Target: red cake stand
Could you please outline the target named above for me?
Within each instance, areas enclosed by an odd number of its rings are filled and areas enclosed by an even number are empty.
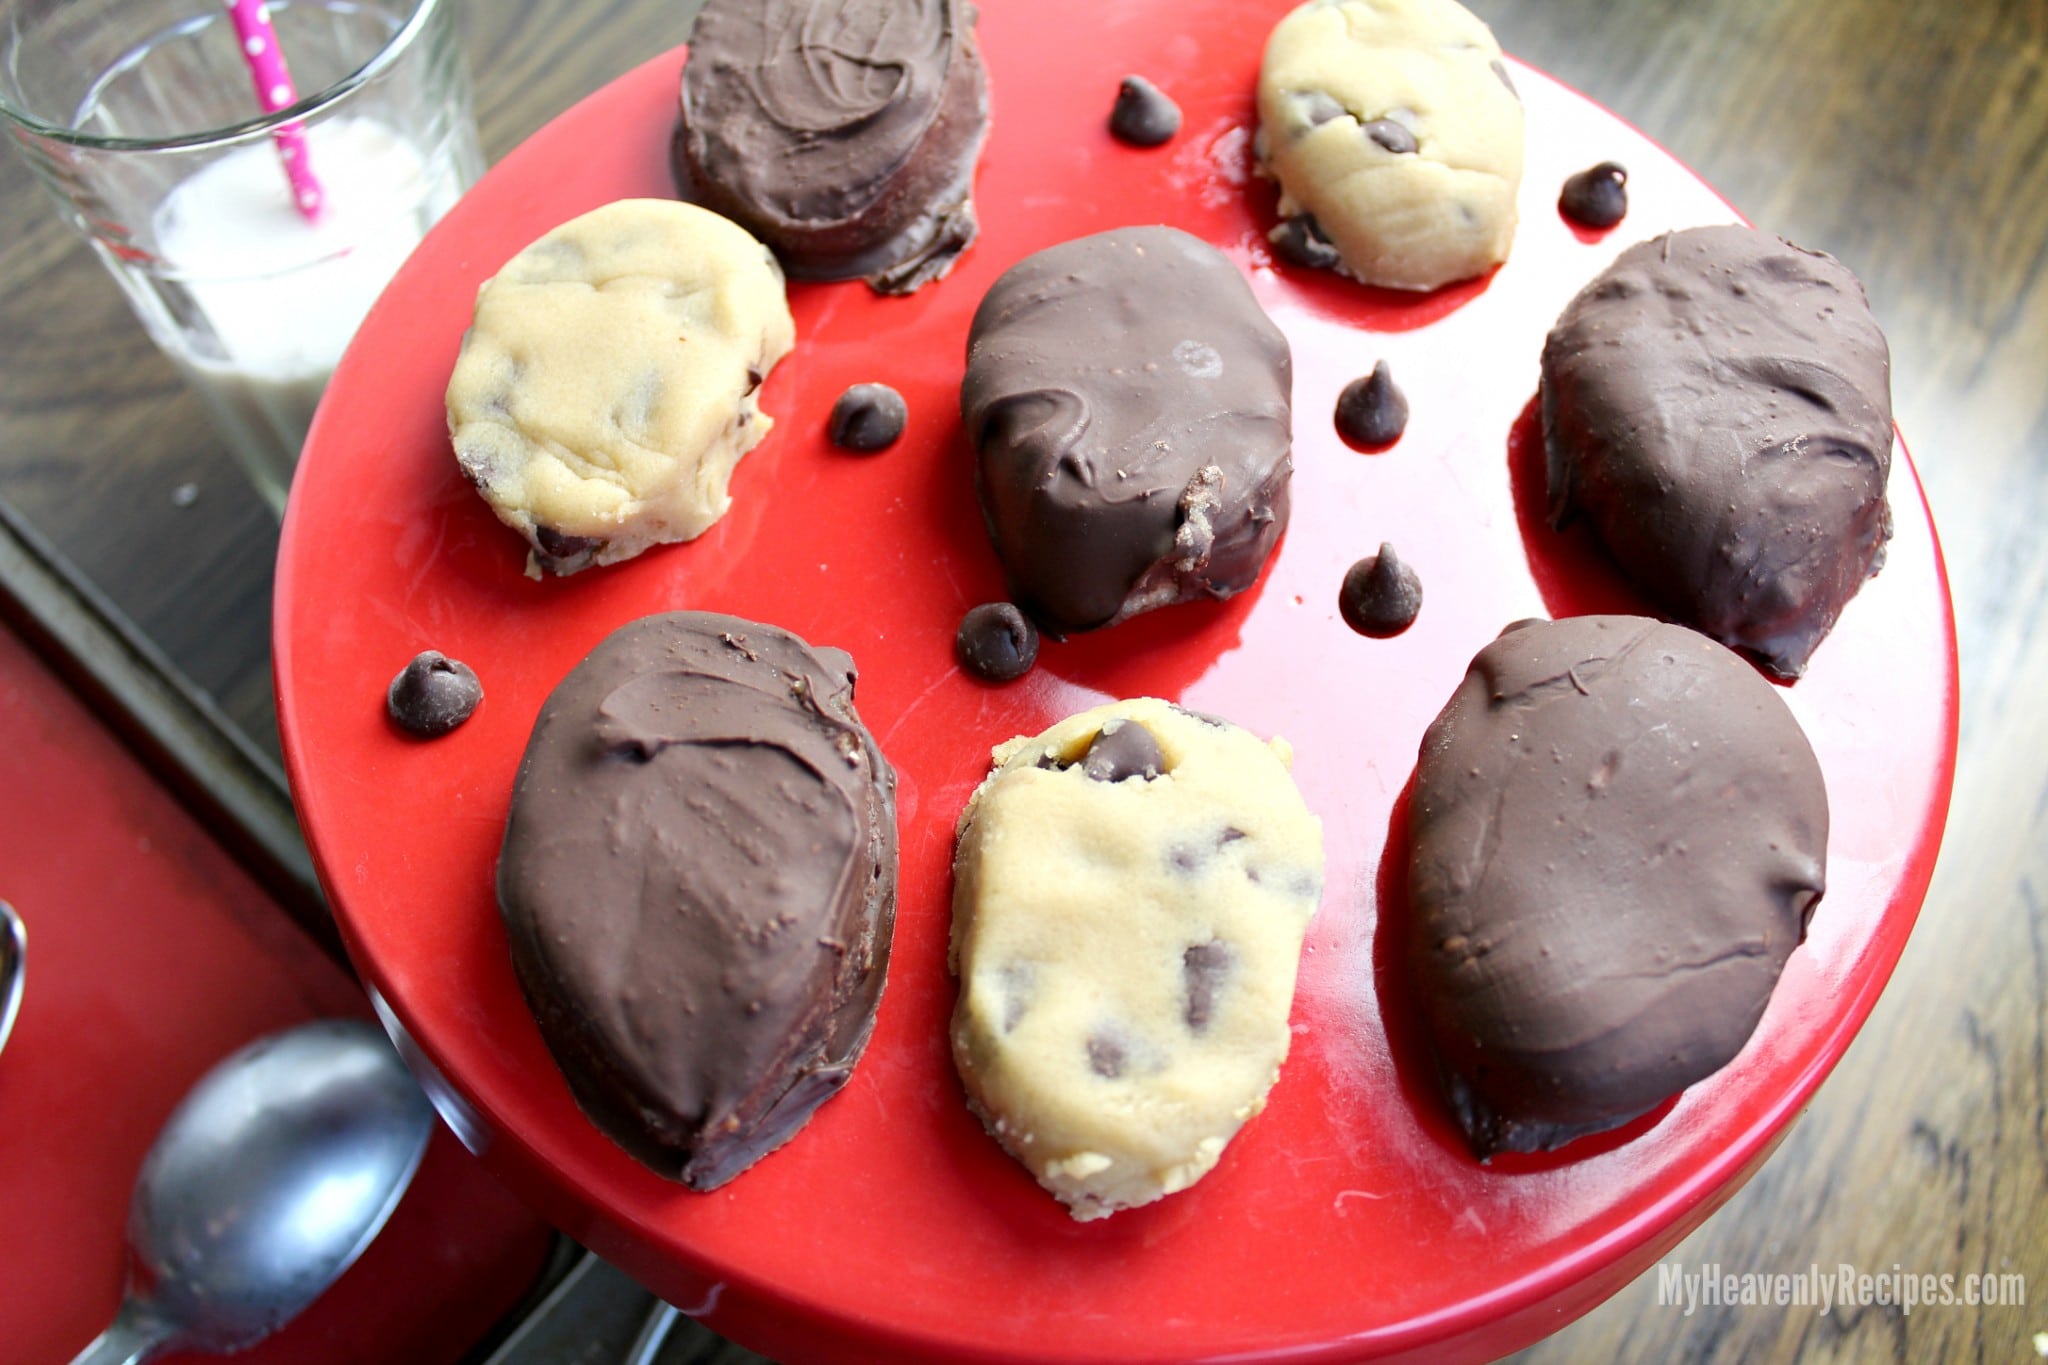
[[[1265,244],[1275,193],[1251,171],[1252,90],[1264,34],[1292,0],[999,1],[981,6],[995,121],[976,187],[984,234],[947,279],[907,299],[880,299],[859,283],[791,286],[799,343],[761,393],[777,427],[737,471],[731,512],[700,540],[555,582],[523,577],[524,551],[456,472],[441,397],[479,284],[535,235],[609,199],[667,194],[680,49],[649,62],[562,116],[496,168],[425,241],[368,320],[330,388],[292,491],[276,587],[276,681],[288,766],[303,823],[356,965],[443,1080],[450,1111],[508,1180],[560,1225],[714,1328],[786,1362],[1468,1359],[1499,1355],[1555,1329],[1640,1273],[1740,1187],[1849,1045],[1905,944],[1931,874],[1954,771],[1957,668],[1947,586],[1923,494],[1902,451],[1890,490],[1898,528],[1887,559],[1786,697],[1819,753],[1834,806],[1828,893],[1748,1047],[1729,1067],[1633,1125],[1546,1156],[1473,1161],[1435,1089],[1397,973],[1399,803],[1422,733],[1478,648],[1514,618],[1620,607],[1631,599],[1588,545],[1544,529],[1531,405],[1542,338],[1566,300],[1626,244],[1664,230],[1736,216],[1685,168],[1609,114],[1526,67],[1512,70],[1528,113],[1528,160],[1514,258],[1489,278],[1416,299],[1277,264]],[[632,617],[684,607],[775,622],[858,660],[858,707],[901,776],[902,883],[893,961],[872,1043],[849,1084],[792,1142],[716,1193],[696,1194],[645,1171],[589,1124],[554,1067],[516,987],[493,897],[494,866],[518,757],[543,697],[596,642]],[[967,1112],[945,1041],[954,988],[945,968],[953,824],[995,744],[1110,696],[1161,695],[1295,744],[1297,778],[1327,835],[1327,891],[1307,939],[1288,1060],[1268,1105],[1194,1189],[1098,1223],[1074,1224]],[[974,501],[957,400],[969,317],[995,275],[1032,250],[1098,229],[1177,224],[1225,250],[1291,339],[1296,368],[1294,522],[1258,587],[1227,603],[1176,607],[1044,649],[1036,672],[1007,688],[982,685],[955,667],[951,637],[964,610],[1003,593]],[[385,684],[425,647],[471,663],[488,696],[471,722],[439,742],[409,740],[383,714]],[[1344,569],[1384,541],[1393,541],[1426,585],[1420,621],[1392,641],[1355,636],[1336,612]],[[1330,421],[1338,390],[1384,357],[1412,401],[1406,436],[1378,456],[1348,449]],[[892,383],[910,406],[909,433],[884,455],[854,457],[826,443],[826,412],[845,386]],[[1607,158],[1629,167],[1630,215],[1605,236],[1575,233],[1553,207],[1566,174]],[[1121,146],[1104,127],[1119,79],[1143,72],[1183,105],[1183,131],[1156,151]]]

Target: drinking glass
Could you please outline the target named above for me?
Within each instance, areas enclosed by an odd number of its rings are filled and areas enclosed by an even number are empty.
[[[411,249],[482,171],[466,75],[454,34],[450,0],[280,0],[265,7],[298,99],[267,114],[257,92],[253,57],[271,41],[239,34],[222,0],[0,0],[0,122],[51,194],[62,216],[103,260],[152,338],[199,393],[224,440],[270,504],[281,512],[297,455],[326,382],[365,313]],[[298,207],[287,165],[301,155],[323,193],[317,217]]]

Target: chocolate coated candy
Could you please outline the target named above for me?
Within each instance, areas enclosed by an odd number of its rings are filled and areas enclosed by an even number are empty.
[[[996,682],[1009,682],[1027,673],[1034,665],[1040,644],[1038,630],[1024,614],[1008,601],[978,605],[965,614],[956,636],[956,652],[962,663],[983,679]]]
[[[829,418],[829,437],[835,446],[861,453],[872,453],[885,449],[901,437],[907,422],[907,407],[900,393],[885,384],[865,383],[851,386],[836,401]]]
[[[1405,430],[1410,410],[1405,395],[1393,381],[1388,361],[1379,360],[1369,375],[1352,381],[1341,391],[1335,409],[1335,423],[1340,434],[1349,444],[1369,450],[1383,449],[1398,440]]]
[[[1589,228],[1606,229],[1621,221],[1627,212],[1626,169],[1617,163],[1608,161],[1572,175],[1565,180],[1559,199],[1559,211],[1570,221]]]
[[[679,181],[688,178],[689,197],[740,223],[771,247],[793,278],[832,279],[865,278],[881,293],[907,293],[944,274],[978,231],[970,196],[973,170],[988,124],[986,76],[973,35],[975,11],[969,0],[709,0],[694,23],[682,83],[682,127],[676,142]]]
[[[1046,629],[1062,633],[1108,626],[1137,613],[1200,597],[1227,598],[1254,583],[1288,520],[1291,472],[1291,358],[1286,338],[1265,314],[1237,267],[1216,248],[1177,228],[1128,227],[1060,243],[1024,258],[998,278],[978,307],[971,328],[961,402],[984,520],[1016,603]]]
[[[1781,694],[1735,654],[1691,630],[1637,617],[1599,616],[1520,624],[1485,646],[1422,741],[1410,805],[1408,961],[1456,1116],[1477,1155],[1546,1149],[1626,1122],[1724,1066],[1747,1042],[1823,888],[1829,810],[1819,764]]]
[[[1174,101],[1142,76],[1132,75],[1123,79],[1109,122],[1110,132],[1119,139],[1131,145],[1148,148],[1160,145],[1171,139],[1181,126],[1182,113]]]
[[[1340,614],[1351,628],[1361,634],[1379,639],[1404,632],[1416,619],[1422,603],[1422,586],[1415,571],[1397,556],[1391,544],[1382,543],[1377,554],[1357,561],[1346,573],[1339,595]]]
[[[1584,516],[1621,569],[1663,614],[1755,656],[1773,673],[1795,678],[1863,581],[1879,567],[1891,526],[1886,494],[1892,443],[1887,345],[1855,276],[1836,260],[1745,227],[1719,226],[1679,231],[1629,248],[1567,306],[1544,345],[1541,392],[1552,524]]]
[[[853,661],[774,627],[727,616],[681,611],[632,621],[599,644],[546,699],[521,762],[498,868],[498,898],[518,979],[542,1036],[580,1105],[602,1131],[654,1171],[700,1190],[718,1186],[791,1137],[847,1080],[870,1035],[889,956],[897,871],[894,776],[852,707]]]
[[[412,734],[426,738],[442,736],[465,722],[484,698],[480,680],[470,667],[430,649],[417,655],[395,676],[387,690],[387,711],[395,723]]]

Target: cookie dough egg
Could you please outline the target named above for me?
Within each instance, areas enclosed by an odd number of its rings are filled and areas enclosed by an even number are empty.
[[[457,462],[499,518],[531,546],[527,572],[564,574],[628,558],[655,544],[695,539],[719,519],[730,505],[727,483],[736,464],[773,426],[754,396],[765,376],[795,343],[781,272],[766,248],[738,225],[695,205],[669,200],[622,200],[559,225],[518,253],[482,289],[445,397]]]
[[[1289,1048],[1288,1020],[1304,933],[1320,897],[1323,874],[1321,826],[1292,783],[1287,746],[1151,698],[1094,708],[996,749],[996,768],[973,795],[962,817],[956,848],[952,950],[960,991],[952,1026],[952,1050],[971,1104],[996,1139],[1081,1221],[1098,1218],[1187,1188],[1212,1168],[1241,1126],[1261,1110]]]
[[[1330,266],[1369,285],[1424,291],[1482,273],[1507,258],[1517,221],[1516,202],[1523,162],[1523,112],[1506,73],[1500,48],[1485,24],[1454,0],[1312,0],[1284,17],[1270,34],[1257,87],[1262,168],[1280,184],[1279,224],[1272,237],[1283,254],[1304,263]]]

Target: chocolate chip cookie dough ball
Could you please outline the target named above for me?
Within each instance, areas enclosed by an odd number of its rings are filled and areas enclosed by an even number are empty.
[[[1822,892],[1829,811],[1819,763],[1779,692],[1735,654],[1694,631],[1637,617],[1601,616],[1519,623],[1483,648],[1423,740],[1411,799],[1410,968],[1456,1116],[1477,1155],[1546,1149],[1626,1122],[1726,1065],[1747,1042]]]
[[[1015,602],[1048,630],[1061,634],[1107,626],[1152,608],[1206,596],[1226,599],[1254,583],[1288,522],[1291,472],[1291,351],[1228,257],[1188,233],[1168,227],[1135,227],[1078,238],[1029,255],[997,279],[973,316],[961,399],[984,519]]]
[[[626,200],[609,204],[553,229],[520,252],[483,286],[447,391],[448,420],[458,464],[499,518],[529,542],[528,574],[566,573],[630,558],[654,544],[695,539],[730,506],[726,485],[735,465],[773,426],[754,396],[764,377],[794,345],[794,330],[780,272],[766,249],[738,226],[700,207],[666,200]]]
[[[704,1191],[720,1185],[787,1140],[846,1082],[870,1035],[889,957],[897,873],[895,777],[853,708],[853,661],[775,627],[712,613],[682,612],[641,618],[609,636],[561,682],[544,705],[521,763],[498,869],[498,897],[519,982],[545,1041],[585,1113],[619,1145],[658,1173]]]
[[[1279,183],[1281,224],[1273,238],[1284,254],[1302,263],[1327,265],[1370,285],[1423,291],[1482,273],[1507,258],[1513,238],[1523,155],[1523,115],[1490,30],[1454,0],[1311,0],[1282,19],[1268,39],[1258,86],[1260,164]]]
[[[986,79],[973,34],[975,10],[968,0],[710,0],[696,19],[682,85],[682,128],[677,147],[694,196],[754,231],[777,252],[793,279],[866,279],[880,293],[904,294],[944,275],[978,233],[970,186],[988,123]]]
[[[1892,525],[1886,493],[1893,440],[1887,342],[1853,273],[1833,258],[1743,226],[1717,226],[1676,232],[1631,247],[1567,306],[1543,347],[1541,389],[1551,519],[1559,527],[1582,515],[1622,570],[1662,613],[1756,657],[1774,675],[1796,678],[1864,580],[1879,570]]]
[[[1305,929],[1320,896],[1323,873],[1321,826],[1293,786],[1287,746],[1150,698],[1100,706],[997,748],[996,767],[963,812],[956,849],[952,959],[961,987],[952,1027],[953,1052],[971,1104],[995,1138],[1080,1220],[1097,1218],[1183,1190],[1211,1169],[1240,1127],[1261,1110],[1289,1048],[1288,1018]]]

